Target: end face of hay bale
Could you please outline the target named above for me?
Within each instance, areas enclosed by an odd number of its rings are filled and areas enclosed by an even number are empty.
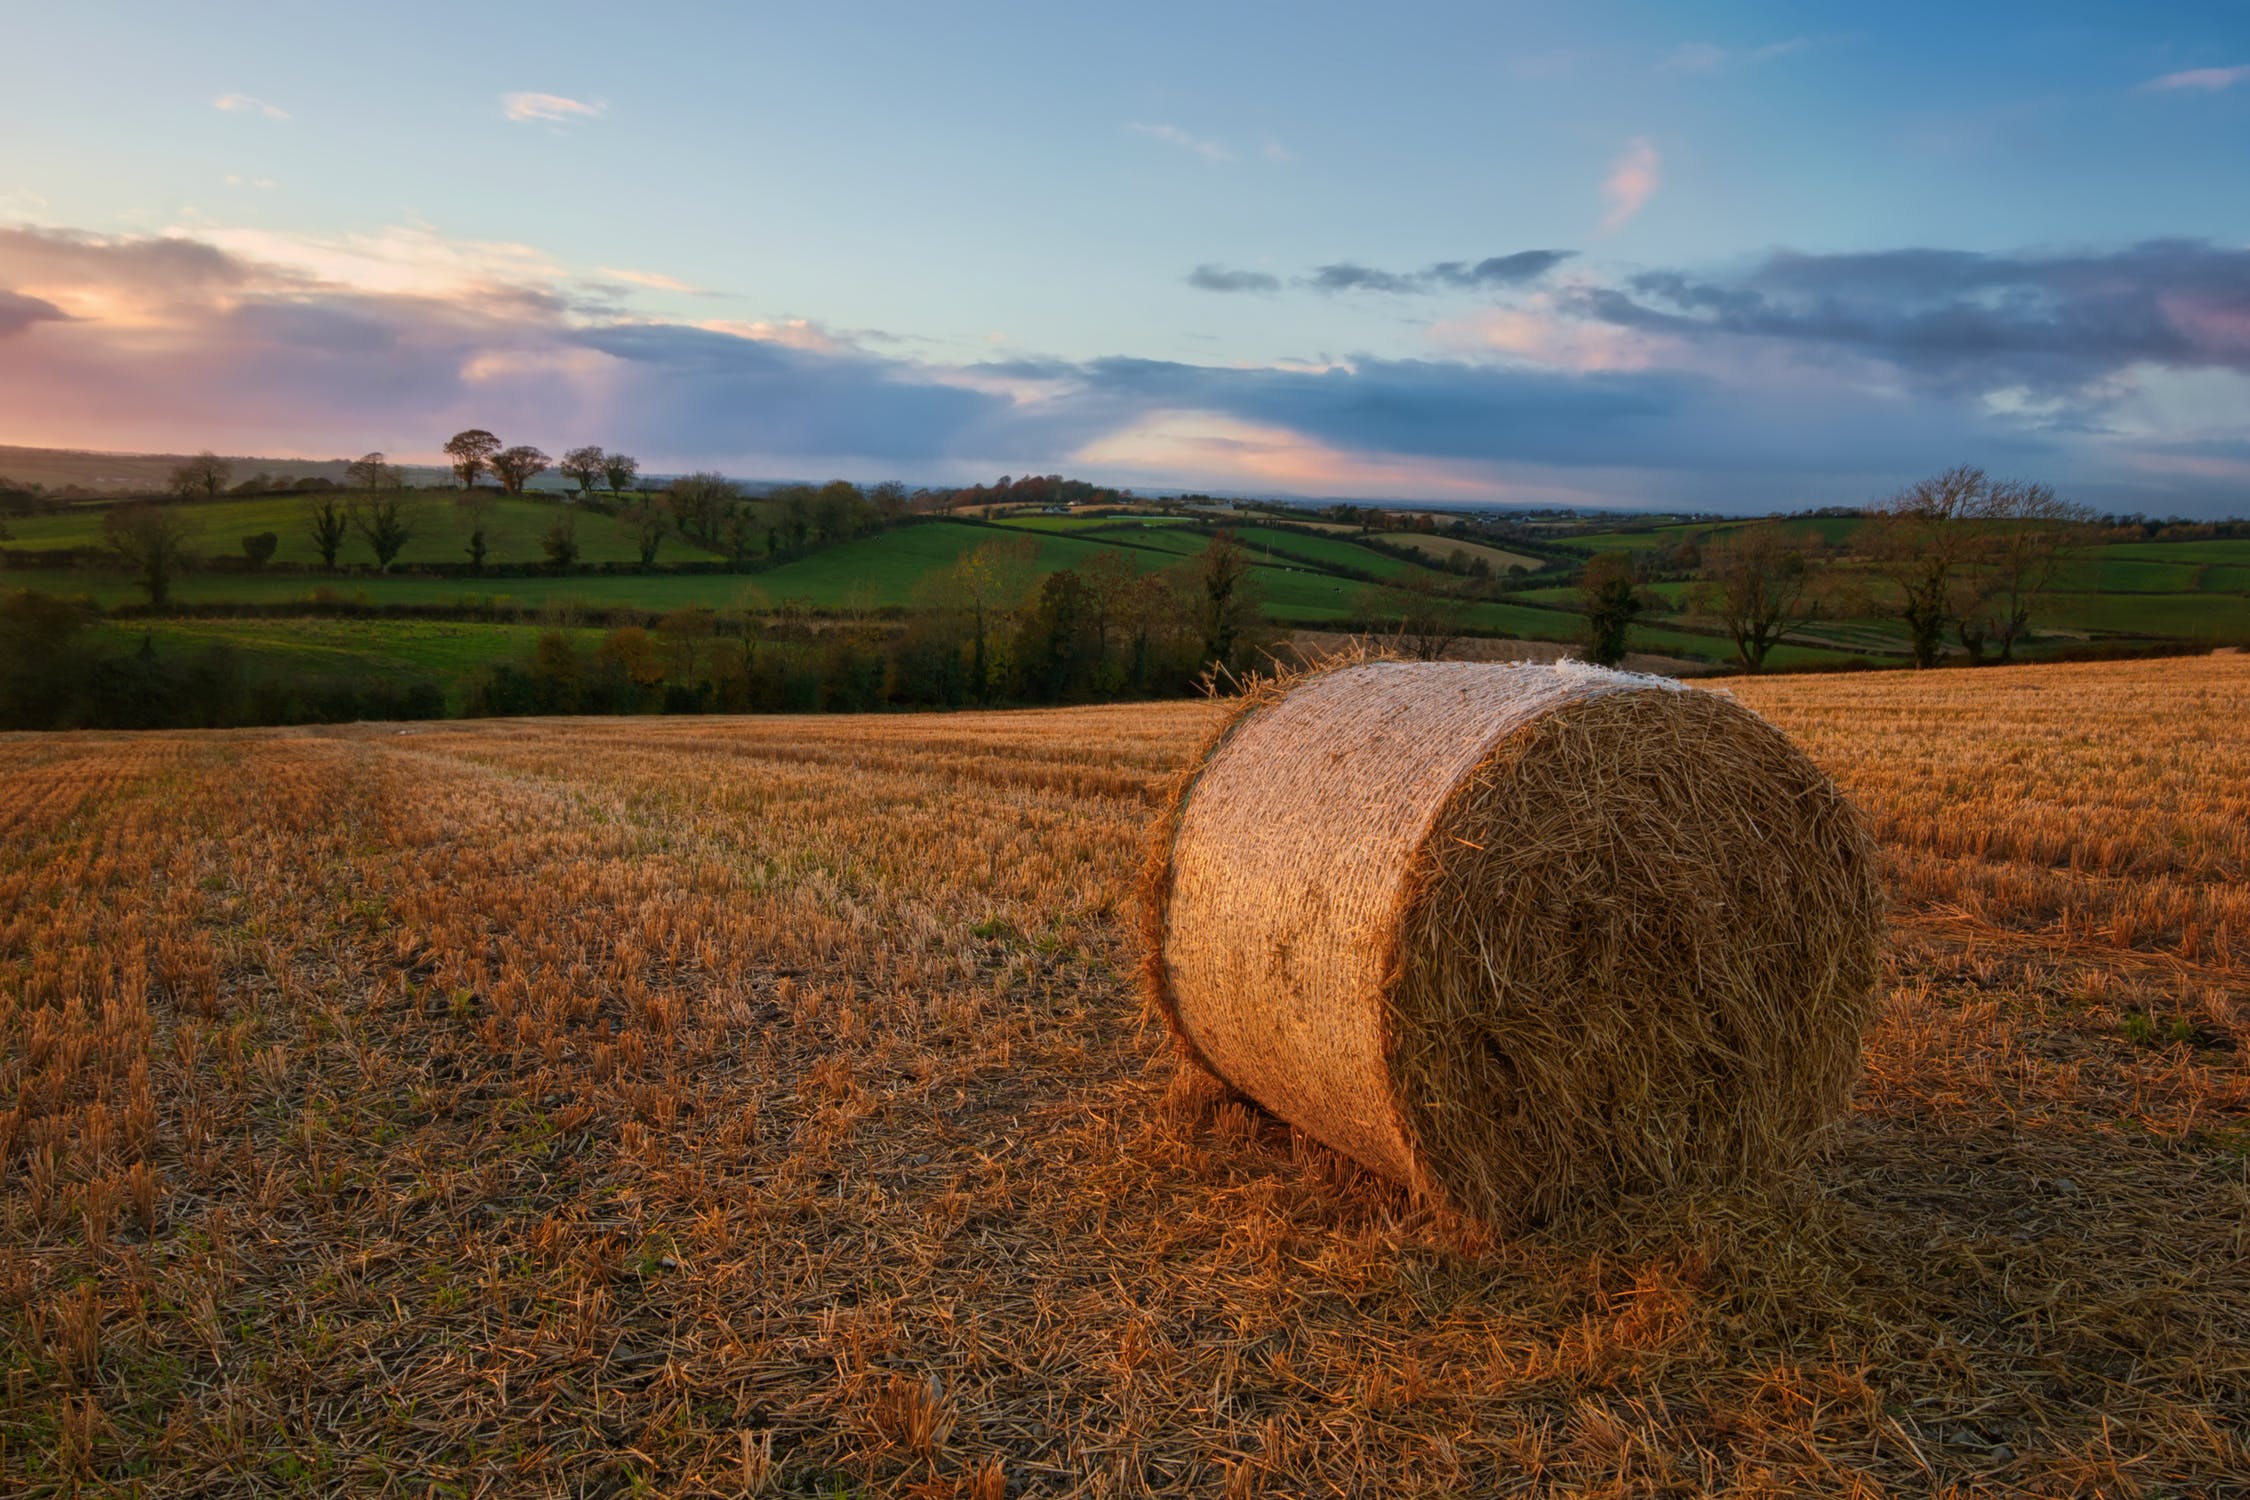
[[[1374,663],[1317,675],[1250,708],[1215,744],[1159,831],[1149,882],[1152,987],[1188,1050],[1228,1083],[1335,1148],[1457,1210],[1504,1225],[1651,1189],[1741,1183],[1781,1169],[1849,1098],[1873,994],[1881,916],[1870,848],[1855,814],[1829,781],[1774,728],[1730,699],[1663,681],[1578,666]]]

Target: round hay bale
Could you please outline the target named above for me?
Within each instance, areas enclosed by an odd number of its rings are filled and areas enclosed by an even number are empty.
[[[1750,1185],[1791,1165],[1853,1090],[1878,970],[1882,904],[1870,843],[1850,803],[1781,732],[1726,695],[1582,665],[1367,662],[1256,689],[1189,767],[1155,833],[1145,883],[1149,990],[1191,1058],[1269,1111],[1439,1205],[1497,1225],[1519,1224],[1653,1190]]]

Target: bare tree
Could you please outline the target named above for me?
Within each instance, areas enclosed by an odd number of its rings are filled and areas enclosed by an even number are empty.
[[[557,466],[559,474],[578,483],[581,496],[589,494],[594,484],[605,477],[607,456],[602,448],[590,445],[569,449]]]
[[[106,543],[138,576],[151,604],[160,607],[169,603],[172,578],[192,557],[193,526],[179,511],[154,504],[133,503],[113,506],[104,514],[102,530]]]
[[[1437,661],[1461,634],[1473,602],[1458,587],[1428,571],[1414,569],[1361,591],[1359,610],[1370,619],[1386,623],[1400,649],[1419,660]]]
[[[308,497],[303,503],[306,528],[327,571],[334,571],[338,554],[350,531],[350,519],[348,507],[332,493]]]
[[[167,490],[180,498],[211,497],[218,495],[228,482],[231,475],[231,466],[224,460],[207,450],[174,466],[167,478]]]
[[[550,458],[543,452],[532,445],[517,445],[493,454],[489,462],[504,491],[511,496],[520,496],[528,482],[550,466]]]
[[[372,492],[352,504],[349,511],[352,527],[373,550],[380,571],[385,572],[414,535],[414,520],[402,495],[395,489]]]
[[[1974,524],[1987,502],[1990,482],[1983,469],[1962,466],[1917,483],[1876,508],[1857,536],[1857,549],[1870,571],[1888,588],[1875,605],[1902,621],[1916,667],[1934,666],[1943,654],[1945,628],[1961,616],[1962,594],[1982,540]]]
[[[1801,541],[1779,524],[1750,525],[1724,534],[1702,549],[1702,577],[1689,596],[1694,608],[1719,623],[1729,634],[1745,667],[1760,672],[1773,648],[1822,612],[1822,604],[1814,587],[1814,574]]]
[[[453,459],[452,469],[464,490],[472,490],[495,454],[501,450],[500,440],[490,431],[483,429],[467,429],[456,434],[444,444],[444,451]]]
[[[639,471],[638,461],[630,455],[618,452],[608,452],[603,455],[602,472],[605,482],[614,496],[635,485]]]
[[[403,482],[403,473],[398,467],[387,462],[383,452],[375,451],[366,454],[348,464],[346,468],[347,485],[352,489],[373,492],[400,488]]]
[[[1966,648],[1971,639],[1996,645],[2001,661],[2012,660],[2014,648],[2025,635],[2038,601],[2050,590],[2067,556],[2072,533],[2093,521],[2090,509],[2059,499],[2049,485],[2025,481],[1993,481],[1979,513],[1983,539],[1971,568],[1975,581],[1969,606],[1956,626]]]

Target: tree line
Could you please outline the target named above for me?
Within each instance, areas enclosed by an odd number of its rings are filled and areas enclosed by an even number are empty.
[[[1916,667],[1934,666],[1956,647],[1969,663],[2012,660],[2042,599],[2051,593],[2076,543],[2087,539],[2098,520],[2088,508],[2063,500],[2044,482],[1998,478],[1975,466],[1960,466],[1920,481],[1865,511],[1848,547],[1834,556],[1800,527],[1781,520],[1729,528],[1704,546],[1684,539],[1655,554],[1603,551],[1587,561],[1577,581],[1578,604],[1586,622],[1583,643],[1589,659],[1612,666],[1624,657],[1633,626],[1663,604],[1647,587],[1651,572],[1662,567],[1690,573],[1690,613],[1724,631],[1745,669],[1760,672],[1775,649],[1822,620],[1874,617],[1898,622]]]
[[[1273,642],[1249,553],[1223,532],[1197,555],[1169,568],[1138,570],[1126,552],[1099,552],[1080,568],[1041,572],[1037,537],[994,537],[925,577],[903,618],[861,602],[838,617],[821,617],[799,601],[750,599],[732,619],[700,606],[675,610],[649,625],[623,624],[584,646],[572,630],[548,629],[525,659],[490,669],[451,694],[428,679],[363,677],[345,683],[252,663],[228,646],[158,651],[150,634],[131,646],[93,629],[98,617],[80,605],[28,590],[0,596],[0,729],[214,727],[244,724],[443,716],[455,705],[468,714],[857,711],[885,708],[1062,703],[1164,696],[1189,691],[1211,673],[1260,666]]]
[[[1081,567],[1041,572],[1036,537],[987,540],[923,579],[904,619],[886,619],[864,604],[827,620],[792,602],[750,611],[726,625],[707,607],[677,609],[650,626],[622,625],[585,650],[561,630],[543,633],[528,659],[494,669],[472,688],[467,707],[475,714],[691,712],[860,711],[880,708],[1065,703],[1172,695],[1188,690],[1214,671],[1238,672],[1262,662],[1273,643],[1249,553],[1223,532],[1198,555],[1170,568],[1139,570],[1125,552],[1100,552]]]

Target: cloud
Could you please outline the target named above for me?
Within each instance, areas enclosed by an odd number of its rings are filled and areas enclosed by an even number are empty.
[[[213,107],[224,112],[258,114],[273,120],[285,120],[291,117],[287,111],[277,106],[246,94],[237,92],[223,94],[213,99]]]
[[[1230,162],[1234,160],[1233,153],[1217,141],[1197,137],[1178,127],[1167,123],[1129,123],[1126,128],[1131,131],[1195,153],[1215,162]]]
[[[2217,92],[2250,80],[2250,64],[2227,67],[2208,67],[2179,71],[2153,78],[2140,86],[2147,91],[2182,91]]]
[[[1658,72],[1707,73],[1735,66],[1753,66],[1804,50],[1814,45],[1813,38],[1796,37],[1747,49],[1732,49],[1705,42],[1683,43],[1657,65]]]
[[[1576,252],[1543,248],[1490,257],[1474,263],[1454,261],[1435,263],[1416,272],[1392,272],[1345,261],[1316,268],[1305,284],[1322,293],[1369,291],[1407,295],[1446,290],[1478,290],[1521,285],[1535,280]]]
[[[1217,365],[1137,358],[914,360],[800,319],[695,324],[626,315],[574,296],[575,279],[529,247],[450,241],[426,225],[353,236],[321,238],[224,229],[201,239],[0,228],[0,329],[12,330],[0,368],[0,442],[164,451],[384,451],[425,459],[445,434],[473,424],[548,447],[592,437],[637,453],[653,468],[718,467],[749,476],[815,472],[930,480],[1066,468],[1104,478],[1330,494],[1389,494],[1750,508],[1859,500],[1963,458],[2064,482],[2075,496],[2121,508],[2185,511],[2239,503],[2250,327],[2236,252],[2175,241],[2104,254],[1999,257],[1927,249],[1853,256],[1777,256],[1735,274],[1653,270],[1614,284],[1582,271],[1564,286],[1529,285],[1429,358],[1342,357],[1310,365]],[[2030,396],[2018,349],[2002,338],[1986,354],[1883,331],[1959,302],[2026,323],[2035,309],[2066,331],[2165,326],[2178,357],[2204,363],[2170,376],[2133,373],[2093,423],[2075,392]],[[2124,339],[2105,358],[2147,351],[2147,339]]]
[[[23,333],[36,323],[44,321],[69,321],[69,316],[52,303],[43,299],[0,289],[0,338],[6,338]]]
[[[607,113],[607,103],[597,102],[589,103],[565,96],[539,92],[515,92],[502,95],[503,114],[507,120],[521,123],[534,122],[569,123],[600,118]]]
[[[1603,182],[1603,194],[1609,205],[1600,226],[1603,233],[1614,232],[1635,216],[1660,185],[1660,158],[1654,146],[1645,138],[1635,138],[1612,164]]]
[[[237,227],[202,230],[199,241],[249,262],[285,269],[312,280],[347,286],[365,292],[457,296],[489,289],[538,287],[556,295],[567,276],[563,266],[535,247],[516,242],[460,239],[443,235],[426,223],[416,222],[375,231],[324,235]]]
[[[1197,266],[1185,279],[1188,284],[1201,290],[1219,293],[1237,293],[1248,292],[1271,293],[1280,289],[1279,279],[1271,274],[1249,270],[1232,270],[1208,263]]]
[[[2101,398],[2103,386],[2137,365],[2226,369],[2250,375],[2250,251],[2191,240],[2157,240],[2109,252],[1996,254],[1928,249],[1826,255],[1776,254],[1737,276],[1699,277],[1671,271],[1641,272],[1620,288],[1589,288],[1578,304],[1588,316],[1619,326],[1679,336],[1723,335],[1779,341],[1883,361],[1929,383],[1956,389],[1987,391],[2012,388],[2039,394]]]
[[[648,289],[677,293],[703,295],[704,289],[662,273],[607,267],[601,267],[599,274]]]

